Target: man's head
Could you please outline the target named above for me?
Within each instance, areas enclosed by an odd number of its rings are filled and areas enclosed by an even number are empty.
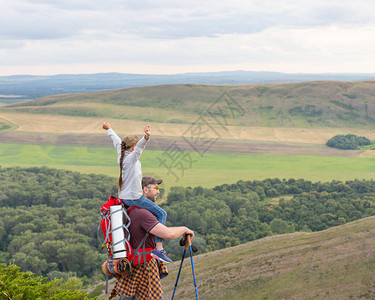
[[[144,178],[143,176],[142,183],[143,195],[154,202],[155,202],[157,197],[160,193],[159,188],[159,184],[163,183],[162,182],[162,179],[156,179],[150,176],[145,176]]]

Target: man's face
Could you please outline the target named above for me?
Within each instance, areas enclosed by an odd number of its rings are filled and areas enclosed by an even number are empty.
[[[155,202],[157,197],[160,193],[158,184],[151,184],[147,186],[143,189],[144,196],[153,201],[154,202]]]

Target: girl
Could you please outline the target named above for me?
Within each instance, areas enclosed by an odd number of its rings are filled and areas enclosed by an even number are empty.
[[[120,168],[119,185],[119,198],[129,207],[135,206],[143,208],[148,210],[155,215],[158,221],[164,225],[166,222],[167,213],[161,208],[149,199],[143,196],[142,185],[142,176],[141,163],[139,159],[151,135],[151,128],[148,124],[144,129],[145,135],[140,139],[135,135],[128,135],[121,140],[111,127],[108,122],[103,122],[102,128],[106,130],[106,134],[110,136],[117,151],[118,155],[118,163]],[[168,258],[163,248],[162,239],[156,236],[156,248],[151,255],[159,260],[170,263],[173,261],[169,258]]]

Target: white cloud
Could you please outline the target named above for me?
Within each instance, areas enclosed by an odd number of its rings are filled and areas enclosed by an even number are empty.
[[[349,1],[298,0],[231,1],[163,0],[132,1],[114,0],[105,2],[96,0],[68,0],[52,2],[48,0],[0,0],[2,15],[0,22],[0,75],[8,74],[13,67],[16,73],[24,66],[54,66],[52,73],[60,66],[61,70],[69,66],[80,66],[82,74],[95,66],[102,71],[107,64],[107,73],[117,66],[129,66],[147,74],[157,66],[165,66],[164,70],[206,69],[206,71],[232,68],[243,69],[273,70],[287,72],[320,72],[324,71],[373,72],[374,46],[373,38],[375,29],[375,3],[369,0]]]

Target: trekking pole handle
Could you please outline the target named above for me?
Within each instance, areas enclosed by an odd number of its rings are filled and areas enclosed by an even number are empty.
[[[185,247],[184,249],[188,249],[189,247],[190,245],[191,247],[191,236],[188,234],[186,234],[185,237],[185,242],[186,240]]]

